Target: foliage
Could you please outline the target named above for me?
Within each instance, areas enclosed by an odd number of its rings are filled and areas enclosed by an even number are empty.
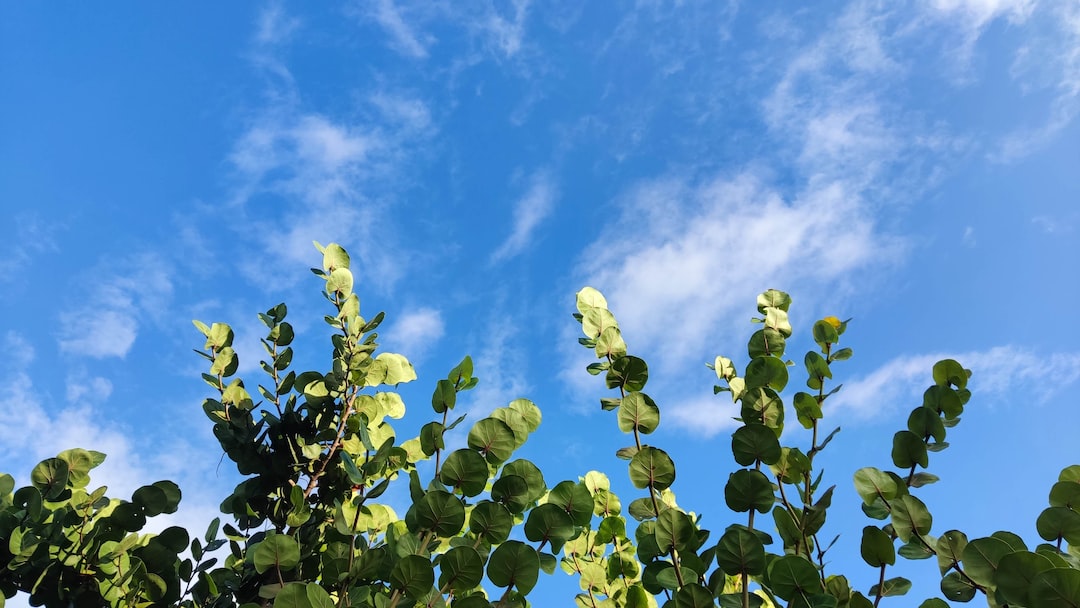
[[[614,393],[600,401],[634,443],[620,450],[630,483],[642,493],[624,506],[605,474],[596,471],[549,486],[537,464],[513,455],[541,424],[541,411],[530,401],[519,398],[469,426],[454,412],[459,394],[478,385],[469,356],[435,384],[430,405],[434,415],[412,438],[400,442],[391,420],[401,419],[406,407],[394,386],[417,378],[409,361],[401,354],[376,352],[381,315],[362,317],[347,252],[338,245],[318,246],[324,260],[316,273],[334,313],[324,318],[331,330],[332,356],[328,372],[298,371],[292,366],[294,331],[283,303],[259,315],[267,329],[262,385],[235,377],[239,363],[229,325],[194,323],[206,339],[200,354],[209,366],[203,378],[214,393],[202,405],[222,449],[245,479],[220,503],[228,524],[215,519],[197,538],[177,527],[142,535],[148,517],[177,510],[181,490],[167,480],[141,487],[128,501],[108,498],[104,487],[89,491],[90,473],[106,456],[77,448],[41,462],[31,473],[31,485],[15,490],[12,476],[0,475],[0,600],[25,591],[34,605],[324,608],[413,606],[466,608],[524,606],[540,575],[560,568],[581,582],[575,604],[584,608],[866,607],[908,592],[911,582],[887,574],[897,557],[937,560],[944,598],[965,603],[981,593],[990,606],[1080,607],[1080,464],[1065,468],[1036,524],[1044,543],[1031,550],[1009,531],[971,540],[956,529],[932,536],[932,515],[914,491],[939,479],[925,470],[969,401],[968,371],[952,359],[936,363],[924,399],[893,438],[891,455],[896,471],[861,468],[853,480],[871,524],[863,528],[859,553],[880,579],[870,590],[853,590],[844,574],[830,572],[825,557],[836,541],[824,532],[835,486],[824,487],[814,461],[839,431],[822,429],[826,401],[841,388],[833,383],[834,365],[852,357],[851,349],[838,347],[848,323],[829,316],[810,327],[817,348],[803,357],[807,388],[784,400],[794,364],[785,359],[791,297],[774,289],[761,294],[741,376],[732,359],[718,356],[710,366],[741,412],[730,448],[738,468],[729,475],[723,497],[735,520],[716,535],[675,500],[676,464],[666,451],[645,441],[660,425],[662,408],[644,390],[650,377],[646,361],[631,354],[604,296],[588,286],[578,293],[576,318],[597,361],[587,367]],[[409,507],[403,517],[381,498],[395,481],[408,489]],[[791,413],[811,437],[804,447],[780,443]],[[949,605],[936,597],[920,604],[925,608]]]

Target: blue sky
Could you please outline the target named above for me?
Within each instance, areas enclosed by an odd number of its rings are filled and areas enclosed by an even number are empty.
[[[524,450],[554,482],[603,469],[633,498],[614,450],[624,444],[611,415],[598,411],[603,382],[584,373],[588,353],[576,345],[573,293],[590,284],[606,293],[632,352],[647,358],[664,421],[653,442],[676,456],[678,499],[717,531],[736,519],[722,507],[734,408],[711,391],[715,378],[702,364],[721,353],[743,362],[755,294],[773,286],[793,294],[794,359],[811,346],[809,325],[825,314],[854,319],[844,339],[856,356],[837,370],[844,387],[825,421],[844,429],[821,459],[837,492],[830,530],[843,534],[832,562],[865,590],[876,577],[856,556],[862,520],[850,475],[861,465],[887,466],[890,441],[927,385],[932,361],[952,355],[974,371],[972,401],[947,450],[930,462],[944,482],[923,491],[939,533],[956,527],[975,537],[1006,527],[1035,542],[1034,521],[1060,468],[1080,460],[1069,430],[1080,428],[1080,333],[1071,313],[1080,294],[1080,4],[1045,0],[930,0],[923,2],[727,3],[421,2],[377,0],[340,4],[5,4],[0,7],[0,314],[0,468],[26,477],[33,463],[74,445],[109,453],[99,478],[119,495],[158,478],[176,479],[186,496],[176,520],[200,528],[234,482],[204,419],[194,318],[234,324],[244,372],[257,372],[259,312],[285,300],[300,334],[298,362],[321,369],[326,353],[312,240],[340,242],[352,252],[365,313],[388,312],[382,344],[413,359],[421,379],[402,391],[413,405],[398,434],[411,437],[429,417],[426,404],[435,381],[470,352],[482,383],[464,404],[475,417],[524,395],[544,408],[544,424]],[[916,580],[919,598],[936,593],[935,565],[918,561],[895,570]],[[541,583],[538,597],[568,601],[576,585],[561,575]]]

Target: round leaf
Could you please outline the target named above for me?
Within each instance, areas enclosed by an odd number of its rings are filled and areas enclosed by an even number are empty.
[[[744,573],[748,575],[755,576],[764,573],[766,566],[765,548],[760,539],[750,531],[744,528],[729,528],[720,539],[715,552],[718,565],[723,572],[730,575],[739,575]]]
[[[760,471],[749,469],[741,469],[731,474],[725,487],[725,500],[729,508],[737,512],[746,512],[753,509],[765,514],[771,510],[775,501],[773,486],[766,476]]]
[[[575,535],[574,522],[564,509],[557,504],[545,503],[531,510],[525,523],[524,530],[526,536],[530,541],[550,544],[553,552],[558,552],[566,541]]]
[[[464,496],[474,496],[480,493],[485,489],[488,479],[488,466],[486,461],[477,451],[470,449],[460,449],[451,453],[446,459],[439,476],[442,483],[461,491]]]
[[[282,534],[273,534],[266,537],[256,545],[253,556],[254,565],[258,573],[264,573],[273,568],[281,570],[290,570],[298,564],[300,557],[300,548],[298,542],[293,537]]]
[[[790,600],[797,595],[810,595],[822,592],[822,584],[817,569],[803,557],[792,555],[785,555],[772,561],[768,568],[768,580],[774,594],[784,600]]]
[[[676,508],[663,510],[657,517],[654,536],[661,553],[668,553],[672,547],[681,553],[685,551],[692,551],[697,546],[697,529],[689,515]]]
[[[525,479],[517,475],[504,475],[494,482],[491,491],[491,498],[497,502],[504,505],[513,513],[521,513],[529,503],[530,489]]]
[[[747,424],[736,430],[732,437],[732,451],[735,459],[741,466],[750,466],[759,461],[767,465],[775,464],[781,457],[781,447],[775,433],[768,428],[761,424]]]
[[[905,543],[910,542],[915,535],[924,536],[928,534],[932,525],[932,517],[922,500],[910,495],[906,495],[894,500],[891,504],[892,511],[891,520],[894,529],[898,537]]]
[[[509,510],[501,504],[490,501],[481,501],[475,505],[469,516],[469,530],[489,544],[494,545],[504,542],[508,537],[514,522],[513,517]]]
[[[1037,574],[1055,567],[1050,559],[1045,556],[1029,551],[1017,551],[1001,557],[995,579],[997,590],[1009,604],[1021,605],[1029,605],[1029,591],[1032,587]]]
[[[651,433],[658,427],[660,420],[659,409],[650,396],[640,392],[631,392],[622,398],[618,413],[618,424],[621,431],[629,433],[636,429],[642,433],[647,434]]]
[[[459,499],[450,493],[440,490],[433,490],[426,493],[421,500],[414,504],[412,509],[417,527],[423,530],[430,530],[440,537],[447,538],[455,535],[462,530],[465,519],[465,508]]]
[[[634,455],[629,466],[629,475],[632,482],[637,488],[642,489],[652,486],[654,490],[661,491],[671,486],[675,478],[675,467],[674,463],[667,453],[655,447],[646,446]]]
[[[623,388],[626,392],[639,391],[643,389],[648,379],[648,370],[646,362],[638,357],[630,356],[623,356],[613,361],[606,377],[607,388]]]
[[[518,445],[514,433],[504,421],[493,418],[486,418],[477,422],[469,432],[467,441],[469,446],[484,455],[488,462],[499,463],[506,461]]]
[[[448,587],[458,594],[468,591],[479,585],[483,577],[483,560],[476,550],[468,546],[460,546],[452,548],[439,559],[440,568],[439,587],[444,588]]]
[[[502,469],[501,476],[514,475],[522,478],[527,482],[528,489],[527,502],[533,502],[543,496],[547,489],[543,475],[539,468],[529,460],[519,459],[508,463]]]
[[[863,530],[860,551],[865,562],[872,567],[879,567],[883,565],[893,565],[895,561],[895,550],[892,539],[882,529],[875,526],[866,526]]]
[[[392,570],[389,579],[391,588],[402,591],[406,596],[416,599],[425,595],[431,590],[435,580],[433,568],[429,559],[419,555],[407,555],[399,560]]]
[[[593,497],[584,483],[575,483],[571,481],[563,481],[556,485],[548,495],[547,502],[560,506],[569,514],[575,525],[582,526],[587,526],[591,520],[594,507]]]
[[[49,458],[38,463],[31,472],[31,482],[34,487],[39,490],[45,499],[49,500],[56,497],[65,490],[69,477],[69,464],[61,458]]]
[[[1014,551],[1005,541],[991,537],[972,539],[963,550],[963,566],[965,573],[979,585],[988,586],[993,585],[995,572],[1001,558]]]
[[[1059,538],[1063,538],[1072,545],[1080,545],[1080,514],[1066,507],[1049,507],[1040,514],[1036,522],[1036,528],[1040,536],[1047,541],[1056,542]]]
[[[496,586],[506,588],[513,587],[523,594],[527,594],[535,585],[539,576],[540,562],[539,556],[533,548],[519,541],[511,540],[500,545],[490,556],[487,568],[488,579]]]
[[[1074,608],[1080,605],[1080,570],[1069,568],[1053,568],[1037,574],[1029,591],[1030,605],[1042,608]]]

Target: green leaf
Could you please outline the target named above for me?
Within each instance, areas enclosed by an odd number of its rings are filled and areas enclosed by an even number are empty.
[[[542,413],[539,407],[535,405],[532,401],[522,398],[511,401],[508,405],[508,407],[520,413],[527,424],[529,433],[537,430],[542,421]]]
[[[1054,543],[1063,537],[1070,545],[1080,545],[1080,513],[1065,507],[1049,507],[1041,512],[1036,521],[1036,529],[1041,538]]]
[[[469,447],[479,451],[490,462],[494,464],[506,461],[517,447],[516,438],[512,430],[504,421],[489,417],[477,422],[469,432],[467,440]]]
[[[933,378],[935,383],[940,386],[946,386],[950,385],[954,386],[958,389],[965,389],[970,372],[966,370],[956,361],[952,359],[946,359],[936,363],[933,367]]]
[[[855,487],[857,492],[863,500],[865,505],[872,505],[878,497],[886,501],[891,501],[898,496],[900,492],[897,484],[893,478],[878,469],[871,467],[867,467],[857,470],[854,476]]]
[[[488,578],[490,582],[498,587],[508,588],[513,587],[523,594],[527,594],[535,585],[539,576],[540,562],[539,557],[533,548],[519,541],[511,540],[498,546],[489,558],[487,569]]]
[[[594,500],[587,487],[584,483],[575,483],[571,481],[563,481],[556,485],[547,496],[547,503],[555,504],[564,509],[570,516],[575,525],[582,526],[588,526],[594,510]]]
[[[513,475],[521,477],[526,481],[528,488],[528,493],[526,499],[529,503],[536,501],[546,493],[547,489],[543,475],[539,468],[530,461],[522,459],[518,459],[504,465],[501,474],[502,476]],[[553,501],[549,496],[549,502]],[[591,496],[590,499],[590,509],[591,507]]]
[[[646,362],[638,357],[630,356],[623,356],[613,361],[606,377],[606,384],[609,389],[622,388],[625,392],[642,391],[648,379],[648,368]]]
[[[775,499],[773,485],[763,473],[757,470],[749,469],[742,469],[731,473],[724,490],[726,505],[735,512],[746,512],[753,508],[761,513],[767,513],[772,509]]]
[[[700,584],[694,583],[688,583],[677,590],[674,596],[674,604],[675,608],[714,608],[713,595],[710,591]]]
[[[432,408],[437,413],[442,413],[449,409],[453,409],[456,404],[456,398],[457,392],[452,381],[445,379],[440,379],[437,383],[432,396]]]
[[[488,467],[484,457],[474,450],[470,449],[460,449],[453,452],[447,457],[439,475],[440,481],[444,484],[461,491],[464,496],[474,496],[480,493],[485,489],[488,479]]]
[[[1076,510],[1080,510],[1080,484],[1073,481],[1058,481],[1052,487],[1049,496],[1049,504],[1053,507],[1067,507]]]
[[[421,500],[414,504],[410,511],[419,530],[431,530],[439,537],[448,538],[460,532],[465,523],[465,508],[461,501],[450,493],[440,490],[432,490],[427,492]]]
[[[353,276],[350,270],[346,268],[335,268],[329,275],[327,280],[326,291],[331,294],[336,294],[343,297],[348,296],[352,293],[353,285]]]
[[[910,495],[905,495],[891,502],[891,520],[894,530],[899,538],[905,543],[909,542],[917,535],[921,537],[929,534],[932,524],[932,517],[922,500]]]
[[[795,394],[793,404],[799,421],[802,426],[807,429],[813,428],[814,421],[819,420],[823,417],[823,413],[819,404],[817,398],[805,392],[799,392]]]
[[[341,246],[336,243],[331,243],[321,250],[323,253],[323,270],[328,273],[337,268],[350,268],[350,259],[348,253]]]
[[[530,488],[527,481],[520,476],[504,474],[492,485],[491,495],[492,499],[506,506],[512,513],[521,513],[530,502]]]
[[[920,438],[932,437],[937,442],[944,442],[946,435],[946,430],[939,414],[933,409],[926,407],[915,407],[909,416],[907,424],[909,430]]]
[[[1043,555],[1028,551],[1017,551],[1003,556],[998,563],[995,579],[996,589],[1008,603],[1020,606],[1030,605],[1029,593],[1038,574],[1054,567],[1053,561]]]
[[[715,552],[718,565],[723,572],[730,575],[740,575],[744,573],[751,576],[761,575],[765,572],[766,564],[765,548],[761,541],[755,534],[743,528],[729,528],[720,539]]]
[[[627,346],[621,335],[619,328],[613,325],[609,325],[603,329],[596,340],[595,353],[598,358],[604,359],[609,357],[614,360],[627,354]]]
[[[968,539],[964,533],[957,530],[951,530],[944,533],[938,540],[936,544],[937,557],[940,573],[943,575],[951,569],[955,563],[959,563],[963,557],[963,552],[968,543]]]
[[[306,594],[310,605],[314,608],[334,608],[335,605],[329,593],[317,583],[308,583],[306,586]]]
[[[484,561],[476,550],[469,546],[458,546],[450,549],[439,560],[440,570],[439,585],[440,589],[450,587],[457,595],[466,592],[479,585],[483,577],[483,571]]]
[[[814,323],[812,330],[813,339],[824,352],[828,345],[836,344],[839,340],[839,335],[836,327],[827,321],[823,320],[819,320]]]
[[[907,469],[917,464],[925,469],[928,465],[928,454],[924,440],[917,435],[908,430],[898,431],[894,436],[891,456],[894,464],[901,469]]]
[[[769,467],[784,483],[794,484],[801,483],[811,469],[811,464],[806,455],[801,452],[798,448],[781,448],[781,458],[774,464]]]
[[[274,608],[314,608],[308,596],[307,587],[304,583],[298,582],[291,582],[284,585],[275,595],[273,604]]]
[[[964,578],[957,572],[951,572],[942,578],[940,588],[943,594],[949,600],[960,602],[968,602],[975,596],[977,589],[971,582]]]
[[[966,574],[978,584],[989,587],[993,584],[996,570],[1000,559],[1014,550],[1003,540],[991,537],[972,539],[963,550],[963,567]]]
[[[585,335],[591,338],[598,338],[603,335],[603,332],[609,329],[618,329],[617,323],[611,312],[605,308],[592,307],[582,313],[582,330]]]
[[[283,571],[291,570],[299,563],[300,555],[300,546],[293,537],[282,534],[270,534],[255,546],[253,560],[256,571],[262,574],[274,568]]]
[[[514,519],[510,511],[504,505],[490,501],[481,501],[475,505],[469,516],[469,529],[471,533],[481,538],[490,545],[497,545],[507,540],[514,523]]]
[[[574,523],[569,514],[559,505],[546,503],[533,508],[530,512],[524,527],[525,536],[531,541],[550,544],[552,552],[557,552],[561,550],[563,544],[576,534]]]
[[[751,359],[755,359],[759,357],[782,357],[786,347],[786,340],[783,334],[773,328],[764,328],[755,332],[750,339],[747,346],[748,353]],[[714,364],[719,378],[728,379],[734,375],[734,368],[731,369],[730,374],[719,365]],[[726,362],[726,366],[731,364],[729,359],[718,357],[717,364],[721,358]]]
[[[781,557],[774,559],[768,567],[768,581],[774,594],[784,600],[791,600],[797,595],[810,595],[822,592],[822,583],[817,570],[811,563],[801,556],[786,555]]]
[[[931,598],[926,600],[918,606],[921,608],[951,608],[945,601],[938,598]]]
[[[738,428],[732,436],[732,451],[736,462],[743,466],[750,466],[759,461],[767,465],[775,464],[781,457],[781,447],[775,433],[767,427],[761,424],[751,423]]]
[[[744,378],[747,390],[767,386],[777,391],[782,391],[787,384],[789,379],[787,367],[781,359],[773,357],[758,357],[751,360],[747,366]]]
[[[674,463],[667,453],[655,447],[645,446],[632,458],[629,467],[629,475],[632,482],[637,488],[642,489],[650,487],[657,491],[661,491],[671,486],[676,476]]]
[[[673,546],[679,553],[692,552],[697,546],[697,529],[689,515],[676,508],[670,508],[658,514],[654,532],[654,536],[661,553],[668,553]]]
[[[1053,568],[1042,572],[1036,576],[1028,593],[1031,605],[1040,608],[1075,608],[1080,606],[1080,570],[1069,568]]]
[[[819,354],[813,351],[808,351],[804,359],[804,364],[807,371],[808,377],[806,384],[811,389],[818,390],[822,388],[824,379],[828,378],[832,378],[831,370],[827,361]]]
[[[39,491],[46,500],[50,500],[60,495],[66,488],[69,478],[69,464],[61,458],[49,458],[38,463],[31,472],[31,483]]]
[[[863,530],[860,551],[865,562],[872,567],[879,567],[883,565],[893,565],[895,561],[895,550],[892,539],[881,528],[874,526],[866,526]],[[876,595],[872,590],[870,595]]]
[[[418,555],[407,555],[397,562],[391,572],[389,579],[391,588],[402,591],[407,597],[415,599],[426,595],[433,585],[435,580],[433,567],[428,558]]]
[[[907,593],[910,589],[912,585],[911,581],[902,577],[895,577],[884,581],[881,585],[874,585],[869,591],[869,595],[876,596],[879,594],[883,597],[901,596]]]
[[[767,308],[777,308],[786,312],[789,308],[792,301],[790,296],[785,292],[773,289],[770,289],[757,296],[756,303],[758,312],[764,314]]]
[[[384,375],[375,384],[395,385],[412,381],[417,378],[415,371],[412,365],[404,356],[394,353],[381,353],[376,357],[375,361],[385,367]],[[366,385],[373,386],[370,377]]]
[[[659,409],[653,400],[646,394],[634,391],[627,394],[622,398],[618,413],[618,424],[621,431],[627,433],[632,432],[635,428],[642,433],[647,434],[652,433],[660,423],[660,414]]]

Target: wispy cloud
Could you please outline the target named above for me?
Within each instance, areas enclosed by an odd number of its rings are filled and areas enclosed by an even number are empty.
[[[553,209],[558,193],[553,177],[546,171],[537,171],[530,178],[528,188],[523,196],[514,203],[512,231],[505,241],[493,252],[490,259],[491,263],[501,262],[520,254],[529,246],[540,223],[549,216]]]
[[[171,297],[173,289],[170,266],[155,254],[141,254],[107,268],[99,267],[84,287],[88,294],[81,302],[70,307],[59,316],[58,344],[62,352],[94,358],[125,357],[135,343],[141,320],[160,317]]]
[[[1021,48],[1013,68],[1014,78],[1020,79],[1022,86],[1033,87],[1032,83],[1024,79],[1028,72],[1041,73],[1049,69],[1056,74],[1049,84],[1038,88],[1048,88],[1051,99],[1040,116],[1047,117],[1041,125],[1016,129],[1004,138],[999,149],[990,155],[991,161],[1008,162],[1022,158],[1045,146],[1067,127],[1073,123],[1080,112],[1080,5],[1074,2],[1053,3],[1045,16],[1050,23],[1047,28],[1051,33],[1034,37],[1034,50],[1030,47]]]
[[[444,335],[445,327],[441,312],[433,308],[423,307],[400,313],[394,321],[386,328],[381,340],[385,348],[403,354],[415,363],[422,360],[439,341]]]
[[[391,47],[400,53],[413,58],[422,59],[428,57],[428,47],[436,41],[431,35],[418,35],[404,18],[393,0],[379,0],[368,7],[368,15],[382,27],[389,38]]]
[[[1080,352],[1037,353],[1019,346],[1007,345],[984,350],[959,353],[938,353],[898,357],[866,375],[843,383],[843,388],[828,404],[837,417],[865,421],[894,412],[909,409],[920,403],[923,391],[932,381],[931,372],[934,362],[952,357],[974,373],[968,387],[973,391],[973,403],[998,402],[1022,393],[1025,405],[1045,403],[1057,395],[1069,391],[1080,378]]]
[[[4,234],[0,242],[0,284],[14,281],[20,274],[29,272],[34,265],[34,257],[60,251],[55,236],[62,228],[61,224],[54,222],[47,222],[36,214],[24,212],[17,214],[4,224]]]
[[[251,276],[260,276],[268,260],[303,267],[310,259],[312,241],[337,241],[349,248],[358,263],[354,266],[371,272],[362,278],[387,288],[403,275],[408,256],[396,247],[392,223],[386,212],[406,188],[402,178],[410,164],[406,161],[436,132],[427,102],[415,95],[376,83],[371,91],[356,92],[357,103],[352,112],[331,114],[306,108],[291,76],[268,83],[267,105],[250,113],[247,128],[239,135],[228,158],[235,171],[236,182],[231,205],[244,211],[246,225],[256,230],[244,230],[239,237],[245,241],[257,240],[258,245],[246,248],[241,264]],[[256,66],[287,75],[289,69],[280,58],[282,48],[260,48]],[[283,15],[275,15],[276,20],[288,19]]]

